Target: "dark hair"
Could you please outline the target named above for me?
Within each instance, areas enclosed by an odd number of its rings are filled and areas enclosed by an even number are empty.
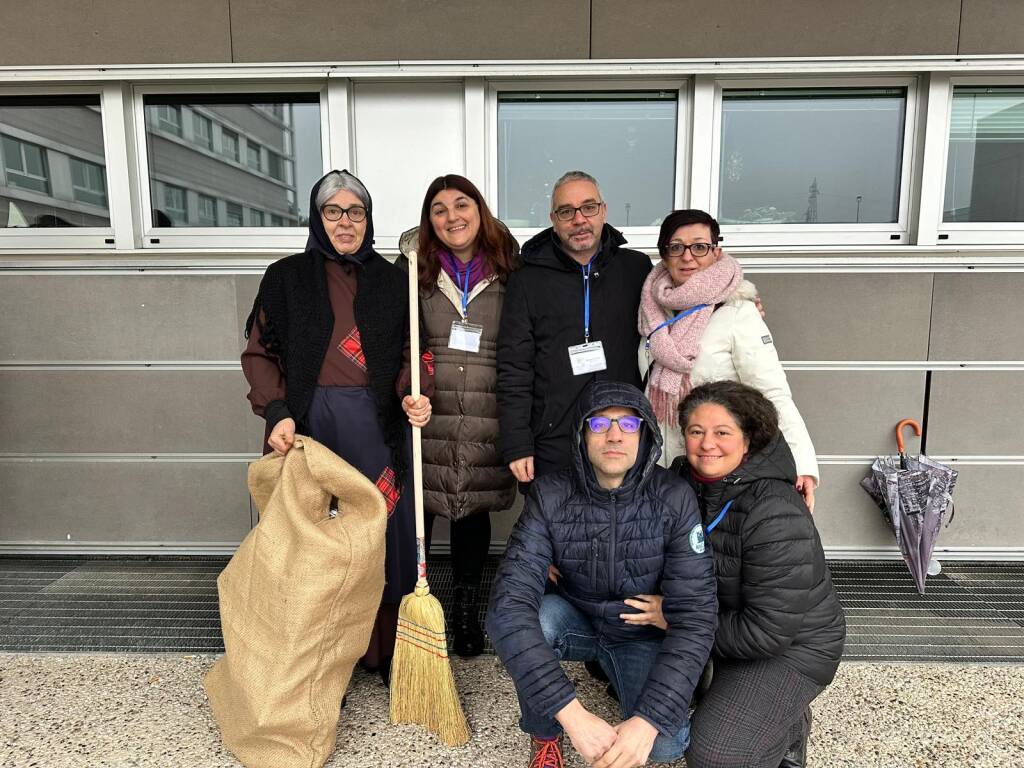
[[[672,212],[665,217],[660,230],[657,245],[660,255],[664,257],[668,244],[676,230],[681,227],[694,224],[703,224],[710,228],[712,242],[717,245],[720,237],[720,227],[716,219],[704,211],[697,209],[680,209]]]
[[[419,258],[419,279],[421,287],[428,290],[436,284],[440,269],[440,262],[437,253],[445,248],[434,231],[430,214],[433,199],[442,190],[455,189],[472,199],[478,206],[480,218],[480,229],[477,239],[477,250],[482,253],[491,271],[503,283],[515,268],[516,243],[511,234],[503,224],[494,217],[477,187],[468,179],[460,175],[449,174],[435,178],[428,187],[422,205],[417,247]]]
[[[754,454],[766,447],[779,432],[778,415],[773,404],[758,390],[743,384],[731,381],[718,381],[695,387],[683,400],[679,406],[679,423],[685,434],[686,426],[689,418],[698,407],[705,404],[716,404],[726,409],[749,442],[749,453]]]

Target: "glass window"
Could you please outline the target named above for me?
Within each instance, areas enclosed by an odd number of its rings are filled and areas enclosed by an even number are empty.
[[[227,226],[233,226],[238,227],[243,226],[243,210],[242,206],[236,203],[227,202],[226,207],[226,214]]]
[[[239,151],[239,140],[237,134],[227,129],[222,129],[221,151],[226,157],[238,163],[240,158]]]
[[[1024,87],[1000,88],[974,87],[954,87],[952,105],[943,217],[945,222],[1024,222]]]
[[[108,207],[103,166],[75,158],[71,158],[72,186],[76,201],[87,203],[104,208]]]
[[[201,143],[173,141],[159,130],[148,130],[147,157],[154,225],[163,201],[158,199],[157,188],[160,183],[191,190],[203,190],[203,194],[220,201],[234,200],[219,210],[213,224],[194,209],[189,224],[202,226],[235,227],[249,226],[243,210],[251,208],[266,213],[271,211],[289,218],[287,226],[301,226],[308,218],[308,191],[322,173],[320,129],[320,95],[316,93],[291,93],[283,94],[250,93],[244,94],[147,95],[143,96],[143,107],[147,114],[146,126],[155,126],[157,113],[165,107],[185,108],[211,122],[210,139],[217,152],[213,154],[200,150]],[[281,168],[281,178],[262,175],[276,166],[276,162]],[[268,119],[268,113],[276,103],[282,119]],[[207,129],[194,125],[193,130],[197,137]]]
[[[906,103],[906,88],[799,88],[791,89],[724,90],[722,96],[722,126],[719,177],[718,219],[723,224],[821,224],[892,223],[898,222]]]
[[[261,146],[250,140],[247,144],[247,163],[249,167],[257,171],[261,170]]]
[[[181,137],[182,130],[180,106],[161,105],[156,108],[155,115],[157,127],[161,130]]]
[[[270,225],[274,227],[282,227],[287,225],[285,221],[284,217],[276,214],[270,214]]]
[[[284,169],[284,161],[280,155],[272,151],[268,151],[268,174],[274,178],[283,181],[285,180]]]
[[[511,227],[549,227],[551,187],[562,173],[576,168],[592,174],[599,180],[608,208],[608,222],[616,226],[656,226],[673,207],[678,95],[676,91],[641,91],[633,92],[510,92],[498,94],[498,215]]]
[[[193,140],[199,145],[209,150],[213,150],[213,141],[212,120],[197,113],[193,112]]]
[[[105,179],[105,155],[99,96],[84,96],[22,97],[0,97],[0,229],[27,227],[110,227],[110,221]]]
[[[176,225],[180,226],[188,223],[188,217],[186,191],[182,188],[167,184],[163,185],[164,195],[164,201],[163,212],[170,221],[172,226]],[[160,214],[159,209],[155,213]]]
[[[261,210],[252,209],[250,212],[250,225],[253,226],[260,227],[264,226],[265,220],[264,214]]]
[[[207,195],[199,194],[197,201],[197,225],[211,227],[217,226],[217,202],[215,198]]]

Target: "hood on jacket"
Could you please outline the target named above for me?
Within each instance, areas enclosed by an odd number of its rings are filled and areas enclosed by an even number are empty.
[[[336,261],[363,264],[373,252],[374,232],[372,210],[372,198],[368,199],[367,208],[366,227],[363,240],[356,253],[343,255],[339,254],[334,247],[325,229],[319,210],[316,205],[316,199],[320,188],[327,177],[335,173],[345,173],[357,178],[347,170],[339,171],[333,170],[319,179],[313,186],[310,193],[309,212],[309,233],[305,250],[319,253],[325,257]]]
[[[528,240],[522,247],[522,260],[524,264],[533,264],[566,271],[576,271],[581,266],[565,252],[553,228],[549,227]],[[623,234],[609,224],[605,224],[601,234],[600,245],[597,255],[599,260],[614,248],[625,244],[627,240]]]
[[[632,408],[643,420],[637,459],[616,492],[629,494],[639,489],[646,481],[662,453],[662,436],[653,410],[648,400],[640,390],[627,383],[600,380],[593,382],[581,393],[577,408],[575,438],[573,445],[573,472],[577,483],[590,494],[608,494],[606,490],[600,487],[585,447],[586,418],[598,411],[611,407]]]
[[[761,480],[769,479],[780,480],[794,485],[797,476],[795,462],[791,451],[781,431],[777,431],[769,444],[756,453],[746,459],[730,476],[734,485],[743,486]]]

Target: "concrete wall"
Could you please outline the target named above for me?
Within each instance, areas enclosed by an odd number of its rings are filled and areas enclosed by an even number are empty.
[[[641,0],[625,3],[608,0],[382,0],[369,4],[345,0],[328,5],[310,0],[283,3],[266,0],[181,0],[173,4],[119,0],[85,4],[71,0],[38,0],[30,13],[5,13],[0,65],[196,63],[359,60],[649,58],[816,56],[1015,53],[1024,50],[1024,5],[1014,0],[796,0]]]

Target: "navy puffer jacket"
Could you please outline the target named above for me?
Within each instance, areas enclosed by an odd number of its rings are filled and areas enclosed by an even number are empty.
[[[575,690],[543,636],[538,615],[551,563],[562,573],[556,591],[587,616],[608,642],[655,638],[662,641],[661,650],[634,711],[668,736],[677,733],[685,722],[692,693],[712,648],[717,610],[715,578],[711,553],[704,545],[700,516],[693,491],[682,478],[656,464],[661,452],[661,436],[651,406],[639,390],[628,384],[596,381],[582,396],[577,413],[573,468],[539,478],[531,486],[523,512],[512,533],[491,594],[486,626],[493,644],[520,693],[537,713],[551,717],[575,697]],[[617,490],[603,490],[598,484],[581,441],[584,417],[612,405],[633,408],[645,421],[637,462]],[[663,594],[663,610],[670,630],[625,624],[618,614],[633,612],[622,600],[641,594]]]

